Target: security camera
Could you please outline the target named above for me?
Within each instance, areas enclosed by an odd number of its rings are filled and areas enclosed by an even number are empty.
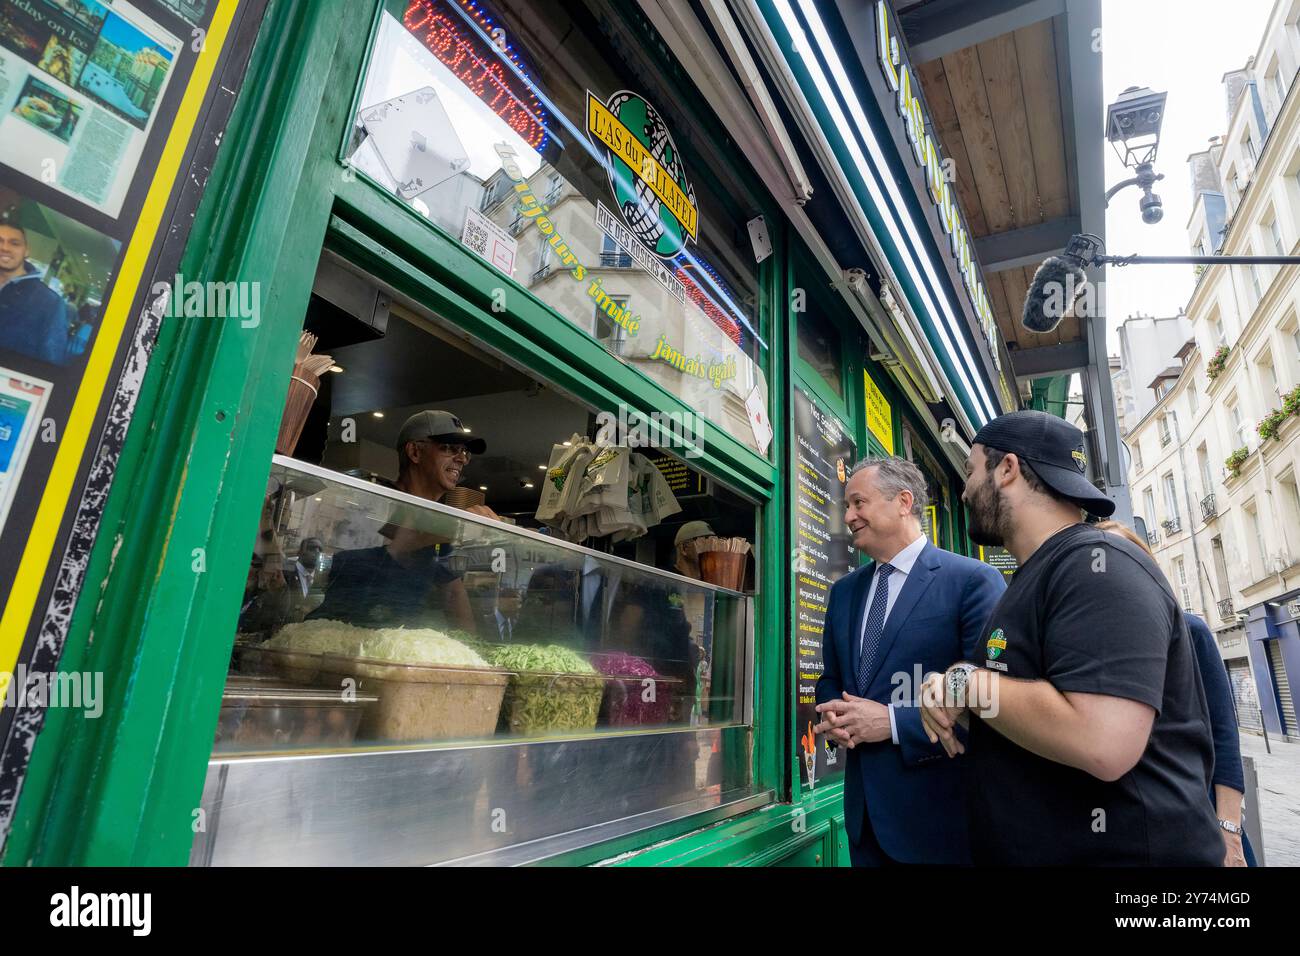
[[[1147,224],[1155,224],[1161,221],[1163,217],[1162,201],[1158,195],[1148,190],[1140,200],[1139,205],[1143,221]]]

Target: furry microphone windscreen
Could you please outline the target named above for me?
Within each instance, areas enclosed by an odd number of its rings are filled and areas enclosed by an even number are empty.
[[[1065,257],[1053,256],[1045,260],[1036,272],[1024,303],[1021,322],[1025,328],[1035,333],[1046,333],[1054,329],[1070,310],[1083,291],[1087,278],[1082,268],[1075,262]]]

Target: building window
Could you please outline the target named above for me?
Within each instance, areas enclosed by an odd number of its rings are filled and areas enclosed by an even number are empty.
[[[633,262],[631,255],[624,250],[609,234],[603,234],[600,262],[602,267],[615,268],[632,268]]]
[[[1231,442],[1234,448],[1248,446],[1241,409],[1239,402],[1234,402],[1228,406],[1228,410],[1231,426]]]
[[[1276,216],[1266,225],[1275,251],[1277,255],[1282,256],[1287,255],[1278,221]]]
[[[1243,506],[1246,525],[1247,540],[1254,543],[1253,547],[1248,545],[1245,550],[1249,552],[1247,558],[1251,572],[1251,581],[1258,581],[1263,577],[1266,558],[1266,552],[1262,530],[1255,502],[1252,500]]]
[[[1178,584],[1180,595],[1182,608],[1189,613],[1192,611],[1191,600],[1185,568],[1185,563],[1183,557],[1178,557],[1174,561],[1175,578]]]
[[[1300,382],[1300,324],[1292,327],[1289,334],[1291,342],[1292,358],[1293,365],[1297,370],[1297,374],[1292,378],[1293,383]]]
[[[838,397],[844,398],[842,351],[840,333],[825,317],[815,312],[809,311],[799,314],[797,322],[797,354]]]
[[[1257,164],[1257,152],[1255,147],[1253,135],[1248,131],[1242,142],[1242,147],[1245,154],[1249,158],[1252,169]]]
[[[1279,485],[1281,505],[1286,513],[1285,527],[1289,529],[1300,528],[1300,489],[1297,485],[1296,475],[1294,470],[1279,479]]]
[[[1260,386],[1263,394],[1264,405],[1271,408],[1274,400],[1279,397],[1278,383],[1270,351],[1265,351],[1258,362]]]
[[[1157,516],[1153,489],[1149,487],[1143,491],[1143,499],[1148,530],[1152,530],[1157,521]]]
[[[1162,477],[1162,484],[1164,493],[1166,513],[1166,520],[1172,529],[1179,523],[1180,517],[1176,493],[1175,482],[1172,473],[1168,473]]]
[[[607,350],[616,355],[620,354],[627,337],[626,328],[618,320],[626,311],[630,298],[626,295],[609,295],[596,304],[594,314],[594,333],[596,338]]]
[[[1197,449],[1198,466],[1202,487],[1202,496],[1208,496],[1214,492],[1214,486],[1210,466],[1207,446],[1203,443]]]
[[[1269,79],[1272,86],[1277,105],[1275,115],[1280,112],[1286,99],[1287,91],[1286,84],[1282,76],[1282,72],[1279,67],[1270,75]]]
[[[1199,398],[1197,388],[1194,380],[1189,380],[1188,391],[1188,399],[1191,412],[1193,416],[1197,413],[1199,406]]]
[[[1144,469],[1141,451],[1140,442],[1135,439],[1132,446],[1133,466],[1134,464],[1135,474],[1140,474]]]
[[[1213,321],[1213,326],[1215,337],[1215,343],[1216,347],[1227,344],[1225,329],[1221,316],[1216,316]]]

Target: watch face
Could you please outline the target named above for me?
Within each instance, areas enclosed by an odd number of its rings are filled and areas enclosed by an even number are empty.
[[[952,707],[962,695],[968,679],[968,673],[963,669],[955,669],[948,673],[945,680],[946,698],[945,703]]]

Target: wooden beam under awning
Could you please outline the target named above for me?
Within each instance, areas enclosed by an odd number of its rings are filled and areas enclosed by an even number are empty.
[[[1077,216],[1064,216],[1022,228],[976,238],[975,244],[976,253],[982,269],[987,274],[1013,268],[1031,266],[1035,268],[1046,258],[1061,253],[1071,237],[1081,231],[1081,219]]]
[[[1026,26],[1065,13],[1065,0],[933,0],[928,3],[900,13],[899,20],[908,39],[910,55],[914,63],[924,63],[1013,32]]]

